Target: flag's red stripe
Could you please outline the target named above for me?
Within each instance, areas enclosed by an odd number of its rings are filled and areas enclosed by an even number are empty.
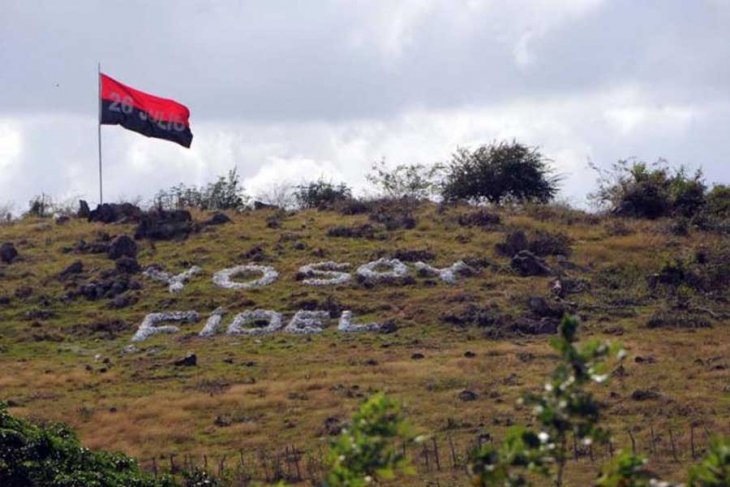
[[[179,122],[189,127],[189,120],[190,112],[187,107],[173,100],[163,98],[145,93],[125,85],[101,73],[102,84],[101,93],[102,99],[113,103],[118,103],[121,110],[123,104],[131,106],[147,113],[152,118],[156,120]]]

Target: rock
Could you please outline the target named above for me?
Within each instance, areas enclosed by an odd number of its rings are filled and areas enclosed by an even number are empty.
[[[659,392],[651,390],[643,390],[639,389],[634,391],[631,395],[631,399],[637,401],[655,400],[660,398],[662,396]]]
[[[323,425],[322,435],[333,436],[339,435],[343,428],[343,425],[340,419],[336,417],[327,417],[324,421],[324,427]]]
[[[269,204],[262,202],[258,201],[254,201],[254,210],[272,209],[276,209],[280,208],[277,205]]]
[[[425,355],[421,353],[414,353],[413,355],[412,353],[411,359],[415,360],[419,360],[425,358]]]
[[[88,219],[91,211],[90,210],[88,203],[84,200],[80,200],[79,203],[79,209],[77,213],[77,217],[80,218],[84,218]]]
[[[174,362],[175,367],[176,366],[197,366],[197,358],[195,354],[194,353],[190,353],[183,358]]]
[[[135,222],[140,221],[143,214],[142,210],[137,206],[127,203],[115,204],[117,203],[108,204],[97,205],[97,208],[89,213],[88,221],[92,222],[111,223]]]
[[[132,274],[137,273],[141,271],[141,267],[135,258],[126,256],[120,258],[115,261],[115,269],[121,273],[128,274]]]
[[[25,299],[31,296],[33,292],[33,288],[26,286],[22,286],[24,287],[17,288],[14,293],[15,297],[21,299]]]
[[[468,390],[464,390],[459,393],[459,399],[466,402],[468,401],[472,401],[477,400],[478,396],[475,392]]]
[[[468,358],[472,358],[476,357],[476,353],[475,353],[471,351],[467,351],[464,353],[464,357]]]
[[[5,262],[3,263],[9,264],[13,263],[18,257],[18,253],[12,242],[5,242],[0,247],[0,261]]]
[[[364,365],[373,366],[374,366],[378,365],[378,361],[374,359],[368,359],[364,361]]]
[[[153,240],[170,240],[180,238],[185,238],[194,230],[193,226],[192,217],[189,211],[183,210],[166,211],[164,210],[154,210],[143,215],[135,232],[135,239],[147,238]]]
[[[109,246],[107,253],[108,257],[113,260],[117,260],[121,257],[126,257],[135,258],[138,250],[137,245],[132,238],[126,235],[121,235],[114,239]]]
[[[115,297],[111,303],[110,307],[116,309],[121,309],[129,306],[136,303],[137,299],[133,297],[126,294],[122,294]]]
[[[127,345],[122,351],[123,354],[130,354],[135,353],[139,351],[134,345]]]
[[[519,230],[507,234],[504,242],[496,244],[495,248],[498,253],[505,256],[514,255],[528,249],[529,243],[524,232]]]
[[[56,215],[54,219],[55,223],[58,225],[63,225],[70,221],[70,218],[66,215]]]
[[[543,296],[531,296],[528,300],[527,306],[533,314],[539,317],[547,317],[560,318],[564,315],[566,310],[561,305],[556,305],[552,306]]]
[[[204,222],[205,225],[220,225],[233,222],[226,214],[220,212],[216,212],[210,219]]]
[[[70,265],[61,272],[59,276],[62,279],[66,279],[72,275],[76,275],[83,272],[83,264],[79,259]]]
[[[522,250],[512,257],[511,266],[514,269],[523,277],[532,276],[538,276],[549,275],[553,272],[551,270],[544,260],[538,257],[530,251]]]

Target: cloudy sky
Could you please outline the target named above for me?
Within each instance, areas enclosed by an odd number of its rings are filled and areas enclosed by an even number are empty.
[[[3,0],[0,9],[0,204],[13,201],[18,212],[32,196],[45,192],[59,199],[83,196],[93,203],[98,201],[97,144],[97,61],[106,74],[138,89],[180,101],[190,108],[194,140],[191,150],[166,141],[149,139],[115,126],[102,126],[105,200],[151,197],[157,190],[181,183],[203,185],[237,166],[250,193],[267,193],[272,185],[324,178],[366,190],[365,176],[373,162],[384,158],[388,164],[445,162],[457,146],[473,147],[496,140],[512,139],[541,148],[564,177],[562,198],[580,205],[596,178],[587,167],[588,158],[602,167],[629,156],[651,161],[663,156],[672,163],[704,168],[707,182],[730,182],[730,2],[723,0],[253,0],[123,0]]]

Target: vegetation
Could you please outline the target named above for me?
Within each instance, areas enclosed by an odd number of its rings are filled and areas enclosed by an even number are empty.
[[[392,199],[402,199],[407,198],[415,200],[423,200],[432,199],[438,194],[440,187],[440,177],[444,167],[440,163],[429,167],[421,164],[401,164],[392,169],[387,168],[384,160],[373,164],[371,174],[367,175],[366,179],[378,188],[384,197]]]
[[[0,402],[0,485],[8,487],[50,486],[57,487],[145,487],[172,485],[172,483],[162,480],[158,482],[152,477],[142,473],[134,460],[120,453],[94,452],[82,447],[73,431],[63,425],[57,424],[37,425],[10,415],[7,409],[7,404]]]
[[[594,165],[591,166],[599,173],[598,188],[589,197],[599,208],[608,208],[615,214],[622,216],[653,219],[670,216],[694,217],[706,206],[706,187],[702,178],[702,173],[699,169],[691,177],[684,166],[674,169],[669,168],[665,160],[660,160],[651,165],[633,160],[621,160],[614,164],[609,171],[604,171]]]
[[[340,183],[339,186],[321,179],[317,181],[303,184],[296,187],[295,196],[298,206],[303,209],[332,209],[336,203],[346,201],[352,198],[352,190],[344,183]]]
[[[215,210],[242,210],[247,204],[249,198],[245,195],[236,167],[228,172],[227,177],[219,176],[217,180],[203,187],[186,186],[182,183],[169,189],[159,191],[154,198],[153,203],[155,207],[163,209],[182,209]]]
[[[557,195],[559,178],[552,175],[548,159],[535,148],[526,146],[516,142],[502,142],[497,144],[483,145],[472,151],[464,148],[458,149],[447,166],[441,195],[445,201],[487,202],[497,204],[507,201],[548,203]]]

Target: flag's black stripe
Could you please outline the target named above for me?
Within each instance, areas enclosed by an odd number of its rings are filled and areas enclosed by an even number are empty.
[[[185,147],[189,148],[191,144],[193,136],[189,127],[182,124],[175,124],[167,122],[159,122],[152,120],[146,112],[135,107],[123,107],[130,113],[125,113],[121,111],[121,106],[117,103],[114,110],[111,109],[112,101],[102,99],[102,104],[101,123],[109,125],[120,125],[128,129],[139,133],[148,137],[163,139],[177,143]]]

